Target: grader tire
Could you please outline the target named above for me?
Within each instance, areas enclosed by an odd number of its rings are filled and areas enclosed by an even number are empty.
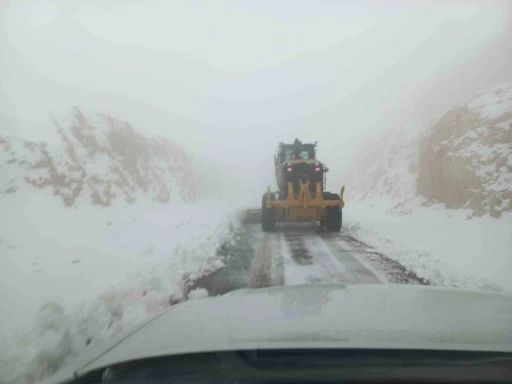
[[[326,207],[326,215],[325,226],[327,231],[334,232],[338,232],[341,230],[342,222],[342,208],[338,206],[332,207]],[[324,200],[340,200],[340,195],[335,193],[324,192]]]
[[[341,207],[327,207],[326,230],[332,232],[338,232],[341,230],[342,222],[342,211]]]

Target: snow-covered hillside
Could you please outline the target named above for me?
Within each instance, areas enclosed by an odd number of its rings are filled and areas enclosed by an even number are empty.
[[[421,277],[440,285],[486,288],[493,285],[512,292],[512,281],[509,276],[512,269],[512,181],[512,83],[503,83],[474,95],[471,99],[454,107],[440,115],[417,119],[405,120],[401,126],[389,130],[385,135],[361,148],[359,156],[346,174],[346,200],[345,229],[385,254],[401,263]]]
[[[133,203],[142,197],[148,198],[155,202],[164,203],[171,201],[195,201],[199,197],[201,189],[199,179],[189,157],[178,145],[164,138],[153,138],[145,136],[136,131],[128,122],[121,121],[109,115],[97,113],[85,113],[78,108],[53,115],[53,120],[60,144],[27,141],[12,137],[0,137],[0,194],[15,194],[27,184],[34,188],[47,189],[60,198],[67,207],[89,201],[96,205],[109,206],[116,200],[123,200],[129,203]]]
[[[217,172],[216,164],[206,164],[183,151],[177,144],[166,139],[144,135],[128,123],[105,114],[87,112],[76,108],[62,113],[54,113],[55,137],[48,137],[48,143],[26,141],[16,136],[16,130],[6,121],[0,132],[0,304],[2,310],[0,336],[0,383],[31,383],[47,375],[89,346],[99,343],[176,302],[202,295],[190,289],[195,280],[222,267],[225,257],[217,252],[233,235],[234,203],[215,200],[225,189],[227,176]]]
[[[390,202],[397,205],[390,210],[395,211],[409,201],[416,200],[417,194],[416,182],[418,169],[418,161],[419,133],[424,127],[428,120],[414,120],[407,122],[402,126],[389,132],[377,140],[367,143],[360,151],[355,163],[345,175],[344,179],[347,186],[346,193],[347,200],[367,200],[385,197],[389,198]]]
[[[380,197],[390,199],[390,213],[407,214],[420,205],[443,203],[449,209],[467,209],[471,210],[469,218],[486,214],[496,218],[501,216],[504,212],[512,210],[512,83],[503,83],[476,94],[470,100],[455,106],[440,116],[404,121],[403,125],[391,130],[379,139],[365,146],[347,178],[349,196],[357,201]]]
[[[426,197],[431,202],[444,202],[447,208],[470,208],[473,216],[481,216],[487,212],[492,217],[500,217],[503,212],[512,210],[512,83],[495,86],[486,91],[478,93],[473,99],[446,112],[433,126],[429,128],[425,137],[420,143],[418,181],[418,193]]]
[[[97,345],[177,302],[204,294],[198,291],[191,291],[191,286],[195,280],[222,267],[226,257],[217,250],[233,236],[232,226],[233,208],[228,202],[203,201],[192,204],[180,203],[161,204],[143,203],[131,204],[121,202],[106,209],[88,202],[71,209],[62,205],[60,201],[39,191],[30,198],[21,200],[21,195],[7,201],[0,199],[0,210],[4,212],[8,203],[21,213],[0,222],[0,306],[2,310],[2,326],[0,330],[0,383],[33,383],[70,361],[89,346]]]

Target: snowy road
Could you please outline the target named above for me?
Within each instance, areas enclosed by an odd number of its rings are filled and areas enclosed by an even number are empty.
[[[56,361],[59,365],[68,363],[90,345],[98,345],[110,339],[118,333],[179,302],[206,296],[220,295],[237,289],[287,285],[330,283],[353,284],[427,284],[431,283],[414,274],[408,263],[403,264],[361,241],[349,221],[340,233],[324,232],[316,223],[300,223],[280,225],[274,233],[263,233],[260,224],[243,225],[230,214],[229,205],[211,204],[182,207],[181,213],[174,207],[173,211],[145,210],[143,220],[134,221],[141,215],[136,211],[117,218],[102,217],[105,245],[102,249],[108,250],[107,245],[116,252],[99,254],[105,262],[103,268],[112,267],[109,271],[116,272],[116,264],[110,262],[123,256],[125,267],[138,267],[138,273],[125,282],[113,284],[110,288],[101,286],[82,285],[82,280],[74,279],[75,285],[67,284],[68,291],[95,291],[98,297],[78,305],[75,310],[66,305],[64,293],[59,300],[45,302],[23,334],[2,349],[9,353],[0,356],[0,382],[11,383],[30,382],[32,378],[47,375],[50,362]],[[69,270],[80,269],[87,278],[85,267],[96,262],[95,258],[83,256],[77,265],[72,262],[78,256],[74,252],[59,269],[47,271],[48,277],[57,280],[58,275]],[[11,249],[4,262],[24,260],[30,248]],[[18,285],[20,293],[39,290],[48,295],[54,291],[43,291],[46,285],[32,278],[32,286]],[[40,252],[39,265],[44,268],[48,261],[42,256],[52,256],[51,252]],[[22,277],[30,278],[29,271],[20,271],[16,279],[23,283]],[[70,220],[59,220],[66,224]]]
[[[346,240],[340,241],[340,238],[331,236],[321,232],[309,233],[307,227],[285,227],[278,235],[281,253],[277,256],[282,260],[284,275],[284,284],[323,283],[377,283],[382,282],[378,275],[362,262],[352,250],[345,246]]]
[[[391,282],[396,283],[420,284],[424,283],[421,279],[407,272],[401,265],[370,248],[344,232],[338,233],[331,233],[323,231],[315,224],[288,224],[279,228],[278,233],[265,235],[271,237],[274,246],[273,263],[272,262],[273,271],[272,275],[276,277],[276,284],[293,285],[298,284],[323,283],[370,284]]]
[[[230,219],[226,208],[217,203],[210,206],[183,207],[183,213],[171,215],[158,209],[153,214],[147,209],[143,220],[134,222],[137,212],[116,219],[103,216],[106,244],[118,252],[101,252],[97,258],[82,256],[79,263],[72,262],[79,257],[75,251],[57,268],[45,270],[47,279],[55,279],[57,283],[65,281],[70,293],[82,291],[99,297],[77,305],[76,310],[67,305],[65,291],[57,300],[44,302],[22,336],[12,342],[6,339],[6,355],[0,355],[0,382],[12,383],[31,382],[31,378],[46,374],[48,361],[58,361],[60,365],[67,363],[89,346],[99,344],[175,303],[200,297],[217,295],[241,288],[256,288],[270,286],[327,283],[360,284],[398,283],[421,284],[425,282],[394,261],[356,239],[347,232],[329,233],[321,230],[317,224],[304,223],[279,226],[275,233],[263,233],[259,224],[245,226]],[[138,266],[138,273],[125,282],[106,287],[85,267],[99,265],[111,272],[114,281],[117,264],[112,262],[121,258],[125,261],[123,273]],[[41,298],[54,292],[45,288],[44,280],[32,280],[32,286],[18,285],[20,295],[39,290]],[[96,286],[75,278],[71,283],[56,277],[76,269],[86,278],[95,278]],[[11,260],[23,261],[31,248],[9,250],[13,257],[4,259],[5,266]],[[43,250],[38,260],[39,267],[45,269],[54,254]],[[31,277],[30,270],[17,274],[18,280]],[[17,307],[6,300],[4,301],[14,313]],[[20,305],[30,306],[29,300],[20,300]],[[170,229],[175,236],[167,236]],[[12,316],[12,320],[23,318]]]
[[[427,284],[424,280],[405,269],[402,265],[371,248],[345,232],[331,233],[321,230],[317,224],[305,223],[297,223],[279,226],[275,233],[262,233],[259,223],[246,226],[247,246],[241,252],[250,259],[247,276],[244,283],[239,268],[227,266],[220,274],[209,276],[198,282],[197,287],[206,288],[211,295],[221,294],[233,289],[248,287],[256,288],[279,285],[315,284],[322,283],[363,284],[395,283],[412,284]],[[241,257],[235,254],[230,257]]]

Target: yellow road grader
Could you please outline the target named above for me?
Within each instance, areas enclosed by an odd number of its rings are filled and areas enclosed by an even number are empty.
[[[263,194],[261,209],[252,209],[245,212],[245,222],[261,222],[263,231],[268,232],[274,231],[278,222],[317,221],[327,230],[335,232],[340,231],[342,223],[342,209],[344,205],[343,197],[344,187],[341,188],[340,194],[324,191],[326,184],[326,175],[328,168],[316,158],[317,143],[311,144],[304,144],[296,138],[293,144],[279,143],[278,149],[274,158],[276,179],[278,187],[277,193],[271,192],[270,188]]]

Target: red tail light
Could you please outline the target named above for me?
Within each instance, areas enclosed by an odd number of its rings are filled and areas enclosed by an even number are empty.
[[[315,170],[315,171],[319,171],[322,169],[320,167],[316,167]]]
[[[291,172],[292,170],[292,168],[290,167],[286,169],[288,170],[286,171]]]

